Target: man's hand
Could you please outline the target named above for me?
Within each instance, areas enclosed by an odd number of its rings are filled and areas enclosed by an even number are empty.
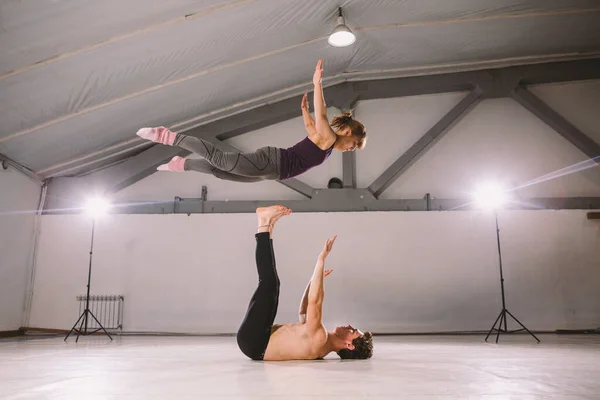
[[[313,84],[315,85],[317,85],[321,84],[322,78],[322,71],[323,73],[322,64],[322,60],[320,59],[317,64],[315,70],[313,77]]]
[[[331,239],[327,239],[325,243],[324,247],[320,254],[320,256],[323,260],[327,258],[327,257],[331,251],[334,243],[337,237],[337,235],[336,235]]]
[[[307,93],[305,93],[302,99],[301,108],[301,109],[305,111],[309,111],[309,106]]]

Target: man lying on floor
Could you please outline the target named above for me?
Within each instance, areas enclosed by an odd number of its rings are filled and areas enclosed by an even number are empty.
[[[253,360],[277,361],[286,360],[309,360],[322,358],[331,352],[335,352],[343,359],[369,359],[373,353],[372,333],[368,332],[363,333],[349,325],[338,327],[332,332],[328,332],[322,322],[322,308],[324,296],[323,283],[324,277],[332,272],[324,270],[325,261],[332,248],[337,236],[327,240],[320,254],[311,279],[305,291],[300,308],[300,322],[280,325],[272,325],[277,314],[280,284],[276,268],[272,237],[274,225],[283,216],[291,214],[291,210],[283,206],[276,205],[257,209],[258,223],[258,230],[255,235],[256,243],[256,261],[259,278],[259,284],[251,300],[245,317],[237,333],[237,342],[242,352]]]

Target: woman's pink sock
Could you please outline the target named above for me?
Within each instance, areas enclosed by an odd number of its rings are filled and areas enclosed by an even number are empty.
[[[172,159],[169,163],[161,165],[157,168],[157,170],[162,171],[168,171],[177,172],[184,171],[185,158],[177,156],[176,156],[172,158]]]
[[[136,134],[140,137],[144,139],[163,144],[168,145],[173,145],[177,134],[173,132],[166,128],[162,126],[161,127],[147,128],[141,128]]]

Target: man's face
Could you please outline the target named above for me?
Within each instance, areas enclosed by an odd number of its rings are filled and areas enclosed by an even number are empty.
[[[335,334],[340,338],[346,341],[349,345],[349,349],[353,351],[354,347],[351,342],[358,337],[362,336],[362,332],[355,328],[350,325],[340,326],[335,328]]]

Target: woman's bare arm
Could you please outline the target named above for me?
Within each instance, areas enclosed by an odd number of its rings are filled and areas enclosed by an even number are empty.
[[[322,144],[328,147],[334,143],[336,139],[336,136],[329,123],[327,115],[327,110],[323,94],[322,82],[322,60],[319,60],[315,69],[313,77],[314,93],[315,117],[316,136],[320,143],[316,144]]]
[[[309,112],[309,108],[308,99],[307,93],[305,93],[302,100],[301,106],[303,119],[306,130],[309,136],[317,134],[316,133],[315,121],[312,118]]]

